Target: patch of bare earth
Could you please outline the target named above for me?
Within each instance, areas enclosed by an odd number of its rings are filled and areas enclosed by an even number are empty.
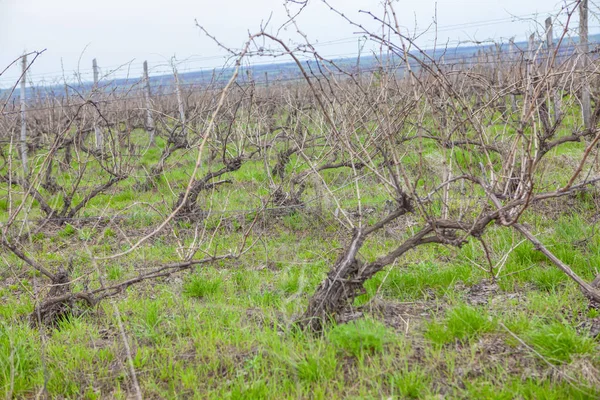
[[[356,317],[360,316],[364,313],[368,313],[381,320],[388,326],[400,331],[406,332],[418,325],[425,319],[429,319],[433,314],[438,313],[443,310],[443,306],[439,302],[433,301],[403,302],[396,302],[379,298],[376,298],[366,305],[361,307],[355,311]]]

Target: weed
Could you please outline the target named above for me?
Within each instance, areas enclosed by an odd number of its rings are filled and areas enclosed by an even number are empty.
[[[79,229],[79,234],[78,236],[81,241],[89,242],[90,241],[94,238],[95,234],[96,234],[95,229],[86,227]]]
[[[325,355],[307,355],[296,363],[296,368],[299,379],[310,382],[324,382],[334,378],[337,373],[337,365],[338,363],[334,353],[329,353]]]
[[[573,327],[559,322],[556,322],[540,327],[527,333],[526,338],[529,343],[543,356],[547,358],[550,362],[556,363],[569,362],[574,355],[578,355],[589,354],[595,350],[595,344],[592,338],[579,335]]]
[[[379,322],[368,319],[361,319],[345,324],[337,325],[329,332],[328,337],[331,343],[340,350],[345,351],[356,357],[366,354],[379,353],[383,351],[384,345],[390,342],[393,338],[387,328]]]
[[[460,305],[447,312],[445,320],[441,321],[432,321],[429,325],[425,336],[434,343],[440,345],[447,344],[454,340],[464,341],[475,338],[483,333],[492,331],[495,327],[495,324],[488,313],[482,309],[466,305]]]
[[[124,272],[120,265],[111,265],[106,268],[107,276],[109,280],[117,280],[121,278],[123,276]]]
[[[395,373],[390,377],[389,382],[391,389],[391,394],[394,395],[398,394],[403,398],[407,398],[418,399],[423,398],[428,391],[431,383],[431,376],[421,369],[408,370],[408,366],[406,365],[405,370]]]
[[[70,224],[66,224],[64,228],[58,232],[58,236],[62,238],[67,238],[72,236],[76,234],[77,233],[77,229]]]
[[[8,325],[3,322],[0,325],[0,392],[6,398],[21,397],[30,390],[32,384],[40,378],[38,369],[40,360],[35,345],[36,340],[31,330],[18,324]]]
[[[564,273],[556,268],[548,267],[550,268],[537,268],[530,274],[531,280],[536,286],[538,289],[548,291],[554,291],[562,284],[567,280],[567,278]]]
[[[103,238],[111,238],[116,237],[116,233],[112,228],[108,227],[104,230],[103,236],[105,237]]]
[[[191,297],[204,299],[209,298],[214,298],[222,292],[223,288],[223,281],[220,277],[214,278],[208,278],[198,274],[194,274],[190,278],[184,285],[184,292],[187,296]]]

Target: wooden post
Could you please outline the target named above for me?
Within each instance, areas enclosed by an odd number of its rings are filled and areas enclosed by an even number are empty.
[[[514,63],[516,59],[515,54],[516,48],[514,42],[514,37],[512,37],[509,41],[509,71],[514,71],[515,67]],[[515,113],[517,109],[516,98],[515,94],[511,94],[510,99],[511,97],[511,110],[514,114]],[[509,76],[514,76],[514,73],[512,74],[509,73]]]
[[[533,61],[533,60],[535,53],[535,34],[533,33],[529,36],[528,43],[528,55],[527,57],[529,61]]]
[[[493,78],[489,71],[491,71],[489,61],[489,51],[485,48],[481,50],[481,58],[479,62],[481,65],[481,72],[483,76],[484,76],[491,82]],[[490,95],[488,90],[484,90],[483,96],[483,100],[484,104],[488,103],[489,99],[490,99]]]
[[[268,73],[269,72],[265,71],[265,80],[266,94],[267,100],[269,97],[269,84]]]
[[[67,107],[68,107],[70,100],[70,98],[68,86],[66,82],[64,84],[65,99],[65,103]]]
[[[579,7],[579,43],[580,67],[583,79],[581,92],[582,114],[585,129],[591,129],[591,115],[590,92],[589,83],[587,77],[588,55],[589,51],[588,36],[588,0],[581,0]]]
[[[98,119],[97,110],[94,110],[94,114],[95,116],[93,120],[94,121],[93,125],[95,134],[95,139],[96,149],[101,151],[103,147],[103,139],[102,132],[98,124]],[[94,57],[93,62],[93,77],[94,81],[92,97],[95,102],[98,98],[98,91],[99,73],[97,61]]]
[[[552,21],[551,17],[549,17],[545,20],[546,36],[546,43],[549,57],[553,56],[552,55],[552,50],[554,49],[553,36],[553,28]],[[552,61],[550,57],[547,62],[549,63]]]
[[[446,101],[438,101],[440,115],[439,113],[440,129],[445,136],[446,133],[447,125],[446,110],[447,112]],[[439,59],[439,68],[444,76],[448,76],[444,53],[442,55]]]
[[[535,34],[532,33],[529,38],[528,43],[527,62],[526,66],[527,70],[526,72],[527,86],[527,94],[530,102],[532,101],[531,96],[533,95],[533,91],[532,76],[534,67],[535,47]]]
[[[504,83],[502,67],[502,49],[500,44],[496,43],[495,46],[495,53],[493,67],[496,71],[496,72],[495,76],[499,85],[501,85]]]
[[[146,111],[146,128],[148,132],[149,136],[149,145],[153,147],[155,144],[155,127],[152,113],[151,94],[148,72],[148,66],[147,61],[144,61],[143,66],[143,79],[145,88],[144,89],[144,95]]]
[[[361,47],[361,37],[359,37],[358,40],[358,51],[356,68],[358,80],[360,81],[360,74],[361,76],[360,69],[360,65]]]
[[[27,146],[26,139],[27,135],[26,116],[26,82],[27,60],[27,56],[23,54],[22,61],[22,73],[20,91],[21,119],[20,146],[21,153],[21,157],[23,168],[24,176],[28,175],[28,163]]]
[[[477,73],[482,74],[483,74],[483,61],[482,50],[480,49],[479,48],[476,54],[476,64],[474,68]],[[475,107],[478,108],[482,106],[483,102],[481,94],[479,89],[477,87],[476,89],[475,96],[476,94],[475,103]]]
[[[99,77],[99,73],[98,68],[97,59],[94,58],[92,62],[93,62],[93,74],[94,88],[96,88],[98,84]]]
[[[60,163],[59,166],[63,171],[68,170],[71,162],[71,148],[73,143],[75,139],[74,138],[70,140],[72,141],[68,141],[65,147],[64,154],[64,162]],[[70,99],[69,90],[66,80],[64,84],[65,98],[65,103],[64,108],[69,111]]]
[[[553,38],[553,26],[551,17],[549,17],[545,20],[546,34],[547,56],[547,68],[548,68],[547,72],[551,72],[554,66],[553,60],[555,48]],[[556,122],[560,119],[561,99],[560,93],[556,87],[556,79],[550,79],[551,84],[552,86],[550,90],[552,98],[553,106],[554,118],[554,122]]]
[[[495,52],[493,55],[493,68],[495,72],[494,76],[496,77],[497,81],[499,87],[504,87],[506,83],[505,84],[504,78],[502,58],[502,49],[501,44],[497,43],[495,45]],[[507,107],[506,100],[505,96],[499,103],[499,108],[503,114],[506,112]]]
[[[180,117],[180,121],[182,125],[182,135],[187,138],[186,131],[186,122],[185,109],[181,91],[179,78],[178,74],[177,69],[173,60],[172,66],[174,74],[175,79],[176,91],[177,98]]]

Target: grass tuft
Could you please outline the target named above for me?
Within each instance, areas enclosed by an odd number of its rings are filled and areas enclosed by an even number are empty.
[[[329,341],[338,349],[347,352],[356,357],[368,354],[379,353],[383,351],[385,344],[389,343],[392,339],[387,327],[381,323],[373,320],[365,319],[360,319],[349,323],[335,326],[329,333]]]
[[[433,321],[429,323],[425,336],[435,344],[440,345],[447,344],[455,340],[466,341],[478,337],[484,333],[494,331],[495,324],[488,312],[482,309],[466,305],[460,305],[447,312],[445,320],[441,321]]]
[[[407,370],[398,372],[392,375],[389,382],[391,389],[392,395],[400,395],[400,398],[421,399],[427,394],[431,382],[431,378],[425,371],[418,369],[408,370],[407,366]]]
[[[222,292],[223,288],[223,281],[221,277],[209,278],[196,274],[191,277],[184,285],[184,294],[190,297],[205,299],[208,298],[214,298]]]
[[[579,335],[573,327],[559,322],[554,322],[530,331],[526,336],[527,341],[543,356],[553,363],[558,364],[565,362],[570,362],[575,355],[592,354],[595,350],[596,346],[592,338]]]

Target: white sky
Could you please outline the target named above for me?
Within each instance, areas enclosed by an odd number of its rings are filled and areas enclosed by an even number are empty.
[[[180,71],[219,67],[224,61],[223,52],[195,26],[194,18],[225,44],[239,48],[249,33],[257,31],[262,21],[266,21],[272,13],[270,31],[274,33],[287,18],[282,0],[94,0],[0,0],[0,71],[25,51],[47,49],[31,68],[30,78],[34,83],[49,82],[61,76],[61,62],[69,79],[78,68],[85,80],[90,79],[92,59],[96,57],[104,75],[119,65],[131,62],[130,66],[120,69],[117,76],[140,76],[142,60],[148,60],[153,75],[165,72],[165,65],[171,56],[177,55]],[[416,20],[418,29],[426,28],[432,22],[437,6],[438,34],[439,40],[455,46],[460,40],[516,37],[523,40],[536,26],[532,21],[511,21],[511,17],[538,14],[537,21],[542,22],[552,11],[557,12],[566,3],[556,0],[400,0],[395,5],[401,25],[414,29]],[[309,4],[298,20],[301,29],[311,40],[323,43],[318,49],[326,56],[341,55],[354,56],[357,52],[357,38],[354,33],[357,29],[330,11],[321,0],[309,0]],[[380,0],[329,0],[331,4],[353,19],[372,27],[376,26],[371,18],[358,12],[359,8],[380,13]],[[15,65],[0,77],[0,87],[6,87],[12,83],[19,72]],[[426,35],[420,41],[421,47],[433,47],[432,35]],[[280,33],[283,37],[299,39],[292,29]],[[599,22],[590,18],[591,33],[598,31]]]

